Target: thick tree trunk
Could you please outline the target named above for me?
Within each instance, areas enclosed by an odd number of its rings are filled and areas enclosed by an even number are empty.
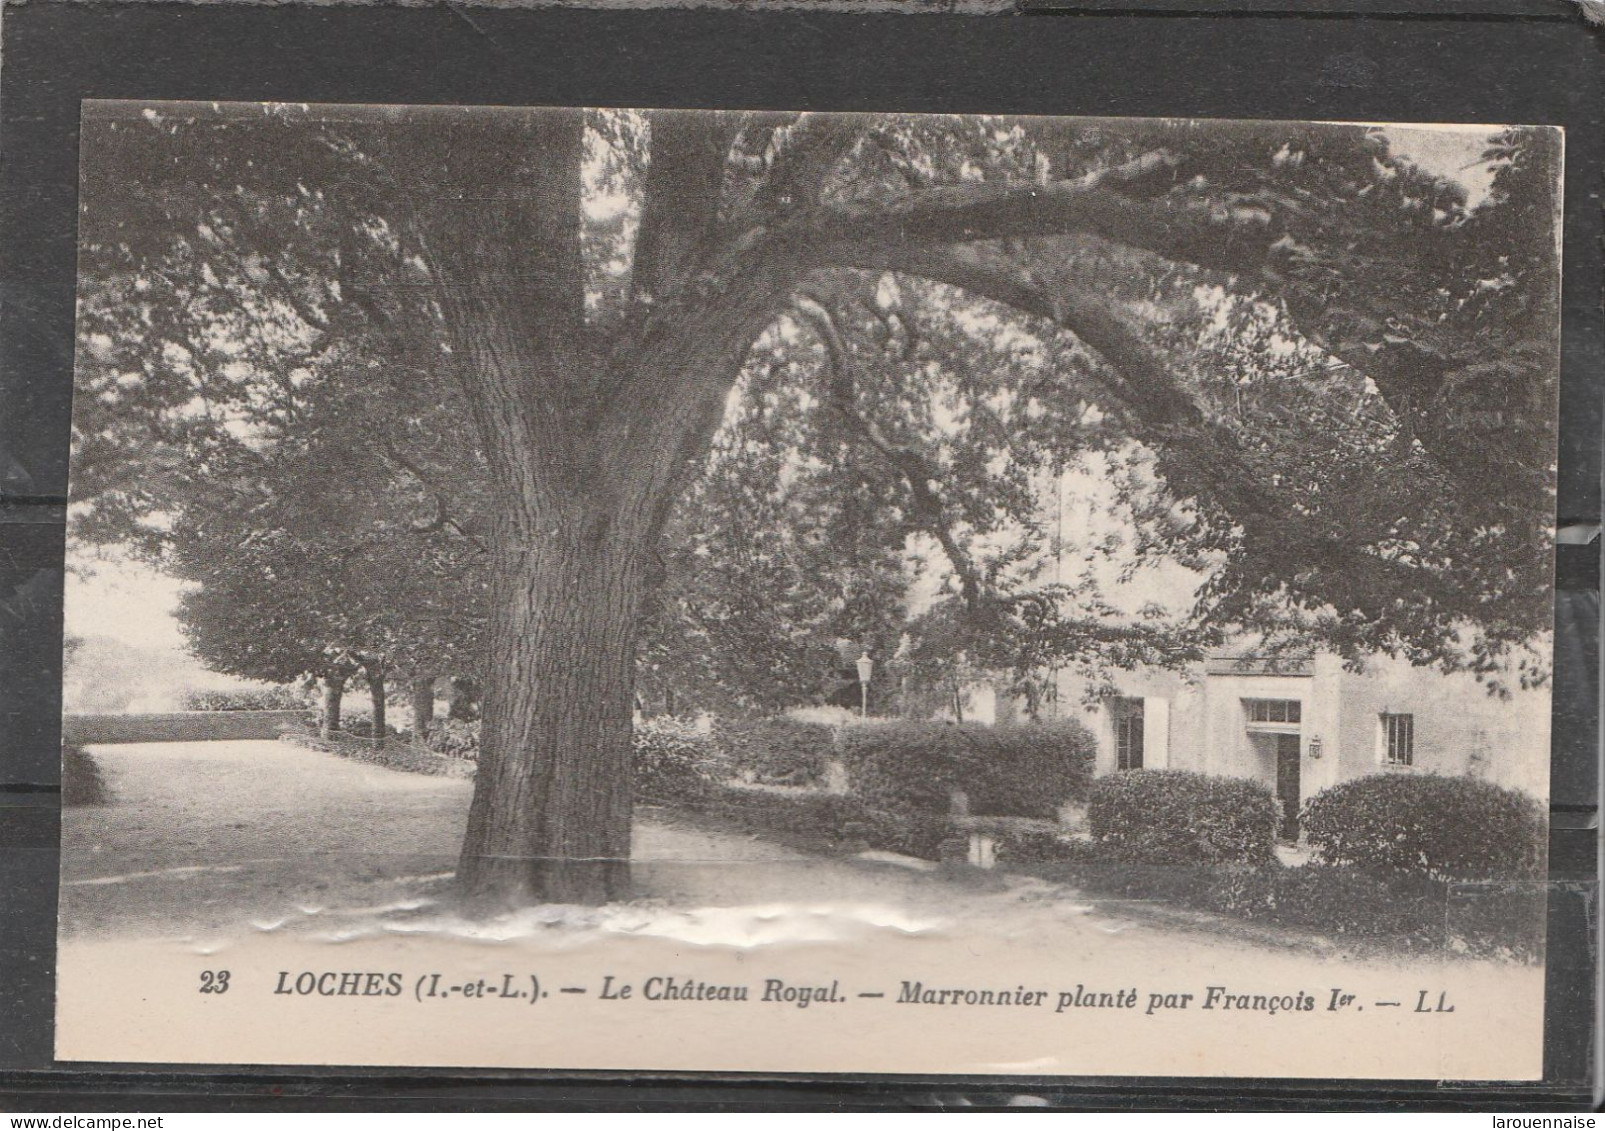
[[[740,118],[654,118],[650,177],[633,283],[638,301],[630,315],[602,334],[585,323],[585,121],[577,111],[490,111],[444,132],[425,110],[386,121],[394,177],[411,200],[407,221],[428,264],[453,346],[450,363],[462,385],[496,493],[498,528],[492,540],[489,646],[484,674],[480,760],[458,877],[465,894],[483,906],[528,901],[597,903],[627,894],[631,812],[631,735],[637,619],[668,510],[705,458],[744,358],[805,271],[805,241],[720,232],[719,192]],[[800,142],[776,199],[810,198],[823,179]],[[853,141],[844,135],[825,148],[839,157]]]
[[[323,691],[322,706],[319,723],[320,736],[326,740],[341,731],[341,711],[346,678],[341,675],[326,675],[322,681]]]
[[[418,677],[411,681],[410,692],[413,741],[418,745],[426,744],[434,716],[435,679],[431,677]]]
[[[601,508],[560,521],[524,527],[509,520],[497,539],[488,674],[483,703],[481,756],[458,878],[471,901],[496,904],[528,902],[599,903],[626,897],[631,836],[632,786],[631,744],[636,622],[647,580],[640,546]]]
[[[383,748],[386,741],[387,724],[386,715],[386,696],[385,675],[382,669],[368,669],[366,674],[372,705],[373,738],[376,748]]]

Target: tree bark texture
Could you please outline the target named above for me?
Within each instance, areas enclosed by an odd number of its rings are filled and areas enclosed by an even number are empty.
[[[431,271],[451,342],[450,362],[466,394],[500,507],[493,536],[489,654],[486,658],[480,760],[457,881],[471,901],[480,906],[538,901],[596,903],[627,896],[631,809],[631,737],[637,617],[657,571],[656,547],[671,505],[701,465],[749,346],[783,304],[797,275],[798,257],[736,251],[709,259],[720,182],[735,120],[667,116],[654,121],[653,163],[637,267],[641,303],[623,323],[600,335],[585,325],[581,225],[583,122],[578,113],[505,111],[476,117],[473,139],[424,132],[391,169],[405,182],[413,230]]]
[[[410,691],[413,741],[421,745],[427,742],[429,731],[434,719],[434,701],[435,679],[431,677],[418,677],[411,680]]]
[[[341,713],[344,689],[346,680],[344,676],[334,675],[326,675],[322,682],[323,691],[319,730],[321,738],[328,739],[339,732],[341,728]]]
[[[608,516],[597,512],[590,518],[534,530],[509,520],[497,538],[489,660],[480,759],[459,877],[471,901],[598,903],[627,896],[631,830],[631,708],[634,700],[636,623],[646,585],[639,546],[627,533],[609,529]]]
[[[385,672],[381,669],[368,669],[366,674],[372,705],[373,738],[376,748],[383,748],[386,742],[387,730]]]

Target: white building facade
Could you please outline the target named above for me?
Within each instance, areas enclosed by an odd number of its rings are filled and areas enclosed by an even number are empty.
[[[1389,658],[1371,659],[1361,671],[1347,671],[1339,657],[1323,654],[1297,659],[1221,654],[1186,672],[1123,672],[1112,679],[1116,694],[1086,705],[1086,684],[1063,672],[1056,688],[1061,717],[1081,717],[1097,737],[1096,774],[1165,768],[1252,779],[1270,788],[1284,807],[1284,835],[1296,835],[1298,807],[1321,790],[1341,782],[1378,773],[1464,775],[1547,798],[1549,765],[1550,699],[1548,690],[1516,690],[1501,699],[1470,675],[1448,674]]]

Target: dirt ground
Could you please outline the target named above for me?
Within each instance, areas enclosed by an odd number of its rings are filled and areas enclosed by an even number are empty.
[[[819,856],[644,811],[636,826],[636,900],[603,908],[536,906],[486,920],[457,912],[448,885],[471,783],[389,770],[274,741],[103,746],[94,749],[111,801],[65,811],[57,1053],[68,1059],[683,1068],[827,1071],[895,1063],[898,1071],[1252,1073],[1489,1078],[1528,1072],[1540,1046],[1542,969],[1464,960],[1387,961],[1230,933],[1223,922],[1188,925],[1127,904],[1089,900],[1064,887],[996,873],[953,874],[881,860]],[[556,1027],[535,1028],[469,1002],[423,1005],[403,997],[384,1007],[336,998],[280,998],[274,981],[301,971],[404,971],[411,987],[430,968],[460,980],[532,970],[579,985],[548,1003]],[[840,1014],[761,1002],[704,1015],[651,999],[632,1009],[594,1007],[604,976],[849,987]],[[1177,991],[1334,995],[1336,986],[1377,1009],[1309,1012],[1237,1020],[1211,1008],[1150,1015]],[[913,981],[926,986],[1038,987],[1060,1004],[1033,1010],[934,1012],[890,1001]],[[1082,989],[1142,991],[1146,1010],[1061,1010]],[[239,992],[210,997],[195,991],[200,970],[231,970]],[[1407,1005],[1425,990],[1458,1004],[1458,1013],[1416,1014]]]
[[[259,931],[315,931],[340,937],[398,931],[484,932],[452,911],[449,883],[472,789],[470,781],[403,773],[272,740],[111,745],[92,748],[110,803],[65,811],[61,919],[63,938],[185,939],[247,926]],[[535,909],[491,929],[513,935],[562,921],[597,926],[597,916],[636,918],[625,929],[662,930],[699,937],[718,927],[752,940],[783,919],[796,929],[796,911],[854,909],[848,917],[900,923],[913,932],[970,920],[1004,935],[1061,939],[1078,950],[1153,954],[1174,962],[1179,948],[1201,958],[1227,947],[1288,959],[1318,953],[1331,958],[1368,957],[1306,936],[1285,936],[1197,914],[1091,898],[1040,880],[990,873],[944,874],[921,862],[888,860],[883,853],[848,859],[815,855],[649,809],[636,819],[633,874],[638,897],[629,905],[601,911]]]
[[[454,865],[472,788],[472,782],[402,773],[271,740],[113,745],[90,748],[110,798],[109,805],[68,809],[64,824],[62,925],[65,936],[170,937],[246,923],[273,929],[315,922],[323,930],[375,917],[404,918],[434,906]],[[993,883],[962,884],[898,864],[817,857],[736,833],[697,828],[648,811],[636,824],[633,873],[641,905],[725,908],[785,901],[875,903],[919,914],[951,915],[958,899],[990,914],[994,903],[1024,898]],[[1076,902],[1067,912],[1084,918],[1091,906]]]

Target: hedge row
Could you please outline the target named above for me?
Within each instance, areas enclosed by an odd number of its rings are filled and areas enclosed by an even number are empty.
[[[697,800],[708,791],[719,776],[710,739],[691,722],[670,717],[658,717],[637,726],[632,735],[634,775],[634,794],[637,800],[649,803],[669,803]]]
[[[63,720],[63,742],[81,745],[162,742],[274,739],[284,729],[301,727],[309,716],[299,711],[216,711],[212,712],[180,712],[144,715],[68,715]]]
[[[951,834],[946,816],[874,807],[856,796],[725,784],[729,766],[719,757],[716,739],[685,721],[658,717],[636,728],[633,737],[635,795],[639,803],[668,805],[731,824],[748,832],[779,837],[802,847],[823,851],[875,848],[933,860],[940,858],[943,839]]]
[[[956,850],[961,837],[956,836],[945,817],[931,814],[877,809],[852,796],[799,791],[788,792],[730,785],[714,785],[693,802],[680,802],[683,808],[735,826],[747,832],[778,838],[800,848],[828,852],[876,849],[934,861]]]
[[[873,807],[907,808],[926,813],[948,813],[954,791],[963,791],[973,814],[1053,819],[1063,804],[1085,800],[1092,780],[1095,740],[1086,729],[1072,722],[1002,727],[936,722],[897,722],[845,729],[841,749],[854,791]]]
[[[1054,819],[1063,803],[1085,801],[1091,783],[1094,739],[1074,722],[998,728],[931,722],[901,722],[871,726],[849,726],[841,732],[840,753],[848,768],[852,791],[873,809],[947,814],[953,790],[963,790],[974,814]],[[674,800],[703,791],[710,783],[736,777],[763,784],[818,787],[826,780],[829,764],[838,754],[837,731],[828,725],[785,718],[719,721],[710,733],[685,720],[659,716],[635,726],[636,793],[647,801]],[[478,751],[476,724],[437,724],[428,739],[431,749],[451,757],[473,759]]]
[[[463,778],[472,776],[476,767],[471,763],[446,757],[404,741],[391,741],[381,748],[370,739],[360,738],[343,733],[325,739],[313,731],[287,731],[279,735],[279,740],[289,744],[333,754],[349,759],[398,771],[434,776]]]
[[[1144,771],[1101,778],[1094,788],[1088,814],[1092,840],[1071,840],[1050,832],[1006,831],[998,839],[999,862],[1098,894],[1167,904],[1344,938],[1377,940],[1416,949],[1443,949],[1533,961],[1542,954],[1545,915],[1542,812],[1527,796],[1469,779],[1379,774],[1318,793],[1304,814],[1318,862],[1300,867],[1283,867],[1272,854],[1276,807],[1267,790],[1252,783],[1171,771]]]
[[[1279,808],[1271,792],[1263,785],[1245,779],[1207,776],[1186,771],[1147,770],[1104,776],[1092,788],[1087,817],[1090,832],[1111,860],[1157,865],[1236,863],[1260,865],[1273,859]]]
[[[311,703],[306,693],[295,687],[287,686],[217,690],[187,690],[180,697],[181,709],[187,711],[234,711],[301,710],[310,709]]]
[[[713,752],[723,768],[731,774],[761,783],[800,786],[819,786],[825,782],[829,762],[835,757],[835,731],[831,726],[782,717],[748,720],[719,720],[712,731]]]

